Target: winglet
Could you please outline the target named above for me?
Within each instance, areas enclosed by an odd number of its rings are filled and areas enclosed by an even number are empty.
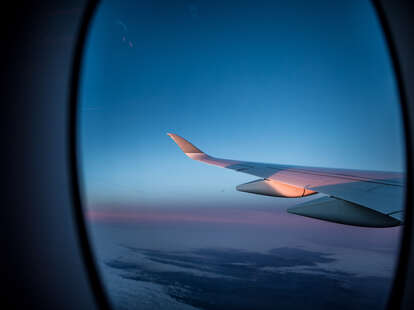
[[[197,153],[204,154],[204,152],[203,152],[192,144],[183,138],[175,134],[169,133],[166,134],[180,147],[180,148],[183,152],[187,154],[190,153]]]

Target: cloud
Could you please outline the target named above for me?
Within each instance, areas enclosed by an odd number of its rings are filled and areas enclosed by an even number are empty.
[[[390,279],[379,277],[359,277],[345,272],[320,270],[319,265],[335,261],[331,254],[288,247],[275,248],[265,253],[225,248],[204,248],[187,251],[165,251],[127,247],[131,252],[136,254],[136,260],[120,258],[106,262],[106,266],[112,270],[118,270],[122,279],[129,282],[130,289],[134,290],[133,282],[138,287],[147,282],[161,285],[170,297],[183,304],[206,309],[272,309],[276,308],[291,309],[301,309],[309,307],[309,302],[312,302],[312,307],[318,309],[326,308],[347,309],[357,307],[362,309],[383,307]],[[291,270],[276,271],[282,267],[291,267]],[[294,270],[294,267],[308,268]]]
[[[217,209],[197,209],[171,210],[147,208],[133,210],[88,210],[85,214],[88,220],[96,222],[113,222],[146,223],[155,223],[159,222],[170,223],[201,223],[224,224],[270,225],[277,225],[281,226],[288,225],[291,217],[287,218],[286,214],[274,213],[260,210],[228,209],[219,208]]]

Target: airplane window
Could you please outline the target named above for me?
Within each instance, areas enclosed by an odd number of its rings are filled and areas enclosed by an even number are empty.
[[[404,140],[398,92],[390,57],[375,10],[369,1],[207,1],[201,0],[120,2],[107,0],[100,4],[91,23],[82,63],[78,112],[78,148],[85,216],[102,280],[114,309],[304,309],[384,309],[391,288],[399,247],[400,230],[404,222]]]

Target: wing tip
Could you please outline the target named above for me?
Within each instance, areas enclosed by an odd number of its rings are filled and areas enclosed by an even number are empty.
[[[204,154],[204,152],[203,152],[188,141],[180,136],[176,134],[170,133],[168,132],[167,134],[180,148],[183,152],[187,154],[190,153],[199,153]]]

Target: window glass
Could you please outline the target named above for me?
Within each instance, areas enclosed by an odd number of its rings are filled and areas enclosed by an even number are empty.
[[[102,1],[91,23],[83,57],[78,112],[78,149],[85,214],[96,259],[105,288],[115,309],[304,309],[383,309],[387,301],[398,255],[401,226],[377,228],[347,225],[319,218],[349,215],[351,222],[359,219],[403,221],[404,150],[401,114],[395,77],[382,31],[374,9],[369,1],[154,1]],[[225,169],[190,160],[166,133],[178,134],[214,157],[269,164],[259,165],[240,163],[238,169]],[[276,189],[285,193],[271,178],[277,174],[287,185],[318,193],[304,197],[274,197]],[[286,211],[317,199],[316,207],[303,216]],[[259,179],[264,180],[250,193],[236,190],[236,186]],[[276,169],[271,164],[287,165],[270,175],[266,169]],[[329,209],[321,209],[321,198],[329,200]],[[324,181],[316,186],[315,179]]]

